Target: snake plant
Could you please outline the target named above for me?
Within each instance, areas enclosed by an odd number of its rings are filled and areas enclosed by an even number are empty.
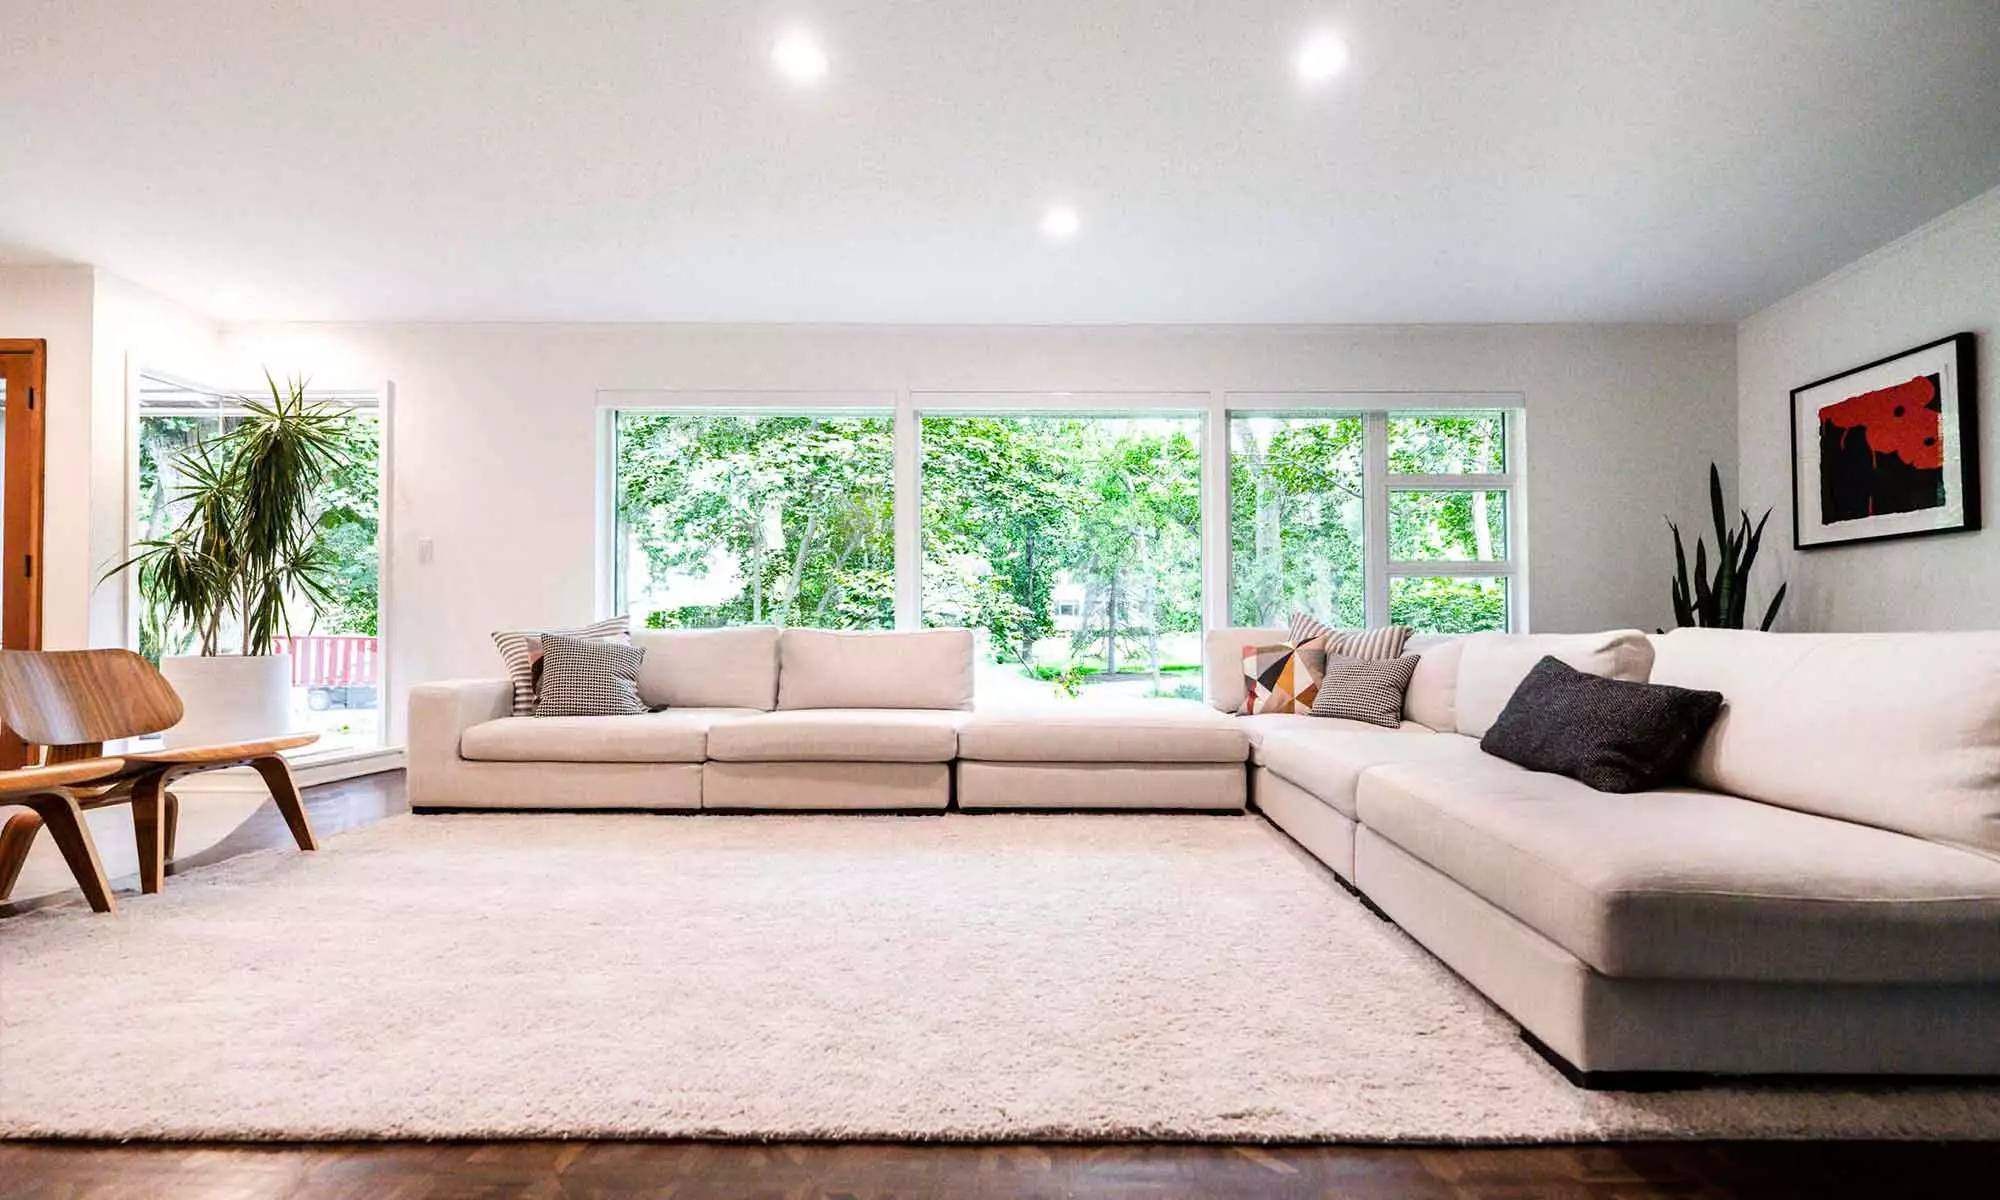
[[[1692,578],[1679,527],[1670,519],[1676,559],[1676,576],[1673,582],[1673,602],[1678,625],[1745,629],[1750,573],[1756,559],[1771,509],[1753,527],[1747,510],[1740,513],[1740,526],[1730,529],[1718,468],[1712,462],[1710,472],[1710,494],[1713,523],[1718,546],[1712,579],[1710,575],[1705,543],[1698,535]],[[1765,610],[1759,630],[1770,630],[1784,599],[1788,585],[1781,584]]]

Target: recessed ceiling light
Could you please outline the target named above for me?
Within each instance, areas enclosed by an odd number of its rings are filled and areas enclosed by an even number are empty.
[[[1301,81],[1310,87],[1322,84],[1345,70],[1349,60],[1349,47],[1343,39],[1331,33],[1320,33],[1309,38],[1300,49],[1296,61],[1296,68]]]
[[[1069,204],[1054,204],[1047,208],[1041,220],[1041,231],[1052,240],[1065,241],[1075,238],[1081,232],[1082,222],[1079,212]]]
[[[815,83],[825,76],[829,65],[826,53],[816,41],[805,33],[795,31],[782,36],[772,48],[772,60],[778,71],[794,84],[804,85]]]

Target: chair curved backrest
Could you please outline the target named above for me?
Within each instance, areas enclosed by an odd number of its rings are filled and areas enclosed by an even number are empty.
[[[185,712],[177,694],[161,674],[141,656],[123,648],[74,651],[0,651],[0,719],[28,744],[52,747],[97,743],[162,731],[178,723]]]

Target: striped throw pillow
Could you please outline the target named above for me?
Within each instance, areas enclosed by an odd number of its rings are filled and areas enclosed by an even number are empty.
[[[1419,659],[1416,654],[1390,659],[1369,659],[1330,655],[1310,709],[1311,716],[1348,719],[1393,728],[1401,725],[1405,697]]]
[[[1293,645],[1322,640],[1328,653],[1363,659],[1393,659],[1399,657],[1413,630],[1399,625],[1357,630],[1338,630],[1303,612],[1294,612],[1289,623],[1289,638]]]
[[[620,615],[583,627],[565,630],[496,632],[491,635],[507,667],[514,691],[513,716],[529,716],[534,714],[541,670],[542,638],[551,635],[600,640],[629,641],[630,620],[628,615]]]
[[[643,714],[649,710],[636,692],[644,649],[610,640],[575,638],[552,634],[542,637],[542,671],[534,715],[538,717],[566,717]]]
[[[1374,660],[1392,660],[1401,657],[1405,645],[1413,632],[1411,628],[1400,625],[1368,629],[1336,632],[1328,640],[1328,652],[1350,658]]]

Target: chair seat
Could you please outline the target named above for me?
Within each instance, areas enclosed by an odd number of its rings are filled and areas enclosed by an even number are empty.
[[[120,755],[127,765],[126,775],[141,773],[136,768],[147,768],[165,765],[204,765],[239,761],[268,755],[314,743],[320,738],[317,733],[304,733],[233,743],[168,749],[146,752],[127,752]]]
[[[19,769],[0,772],[0,796],[31,794],[65,786],[111,779],[119,774],[124,765],[120,757],[81,760],[45,767]]]

